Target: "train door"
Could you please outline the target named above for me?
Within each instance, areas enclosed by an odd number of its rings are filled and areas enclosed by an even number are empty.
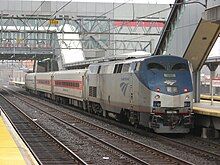
[[[134,73],[138,65],[138,63],[134,62],[132,62],[130,66],[129,73],[129,82],[130,96],[130,109],[133,110],[134,108],[135,100],[135,96],[134,91],[135,93],[134,88],[135,88],[134,79]]]
[[[129,73],[129,90],[130,96],[129,100],[130,104],[130,109],[133,110],[133,103],[134,99],[133,96],[134,98],[133,89],[133,78],[132,73]]]
[[[34,75],[34,91],[36,95],[37,93],[37,83],[36,72]]]
[[[100,73],[101,69],[101,66],[98,67],[97,76],[97,98],[101,100],[102,98],[102,86],[101,82],[102,76]]]
[[[86,101],[88,97],[87,96],[87,92],[88,78],[86,75],[87,75],[87,71],[86,70],[82,77],[82,91],[83,105],[83,109],[85,110],[87,106],[86,107],[86,102],[84,101]]]
[[[134,72],[137,70],[140,65],[140,63],[132,63],[130,69],[130,77],[129,82],[130,80],[129,84],[130,92],[130,108],[129,121],[133,126],[137,127],[139,125],[140,121],[140,113],[136,110],[138,110],[138,92],[137,83],[136,81]]]
[[[54,77],[54,73],[52,73],[51,78],[51,99],[54,100],[55,100],[54,91],[54,84],[55,86]]]
[[[88,80],[87,74],[87,71],[86,70],[82,77],[82,98],[87,99],[87,92],[88,94],[87,90]]]

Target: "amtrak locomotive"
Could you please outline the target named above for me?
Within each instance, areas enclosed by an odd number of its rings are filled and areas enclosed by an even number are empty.
[[[102,116],[114,118],[121,121],[126,121],[135,126],[141,125],[152,129],[158,133],[188,133],[193,124],[192,107],[193,92],[192,81],[191,68],[188,61],[182,58],[174,56],[162,55],[160,56],[151,56],[143,58],[112,61],[90,64],[88,69],[73,70],[44,73],[31,73],[26,75],[26,88],[27,90],[52,99],[56,101],[80,107],[85,110]]]

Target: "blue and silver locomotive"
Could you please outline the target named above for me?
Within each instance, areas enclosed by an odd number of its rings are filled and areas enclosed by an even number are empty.
[[[191,69],[188,61],[180,57],[163,55],[161,56],[150,56],[146,58],[138,59],[133,59],[121,61],[116,61],[103,63],[99,63],[90,65],[87,75],[88,80],[87,85],[90,91],[87,99],[89,102],[90,107],[97,107],[93,109],[98,113],[105,114],[115,118],[129,121],[132,125],[142,125],[151,128],[156,132],[161,133],[188,133],[192,124],[192,105],[193,93]]]

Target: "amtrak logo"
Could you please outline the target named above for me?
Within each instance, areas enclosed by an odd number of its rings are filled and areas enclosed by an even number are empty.
[[[126,91],[128,86],[128,83],[122,82],[120,85],[121,90],[124,96],[125,96]]]
[[[164,83],[171,86],[175,84],[176,82],[176,80],[167,80],[165,81],[164,82]]]

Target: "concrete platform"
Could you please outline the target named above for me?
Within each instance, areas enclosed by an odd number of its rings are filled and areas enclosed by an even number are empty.
[[[213,136],[214,137],[219,138],[220,126],[220,102],[218,101],[214,101],[212,106],[211,104],[211,101],[207,100],[201,100],[201,102],[199,103],[194,103],[193,110],[195,114],[195,124],[196,128],[198,126],[203,128],[201,137],[206,138],[208,137],[207,132],[207,129],[211,129],[214,130],[215,134],[210,136],[209,137]]]
[[[194,103],[193,109],[194,113],[205,115],[211,116],[220,117],[220,102],[218,101],[214,101],[212,106],[211,103],[209,100],[201,100],[201,102],[199,103]]]
[[[3,165],[15,164],[18,165],[33,165],[38,164],[33,156],[22,140],[14,129],[13,127],[8,120],[5,115],[1,112],[0,121],[0,164]]]
[[[211,96],[209,95],[200,95],[200,98],[203,99],[207,100],[211,100]],[[213,100],[218,101],[220,101],[220,96],[213,96]]]
[[[17,86],[23,88],[21,87],[25,87],[25,82],[14,81],[10,81],[9,84],[12,85]]]

